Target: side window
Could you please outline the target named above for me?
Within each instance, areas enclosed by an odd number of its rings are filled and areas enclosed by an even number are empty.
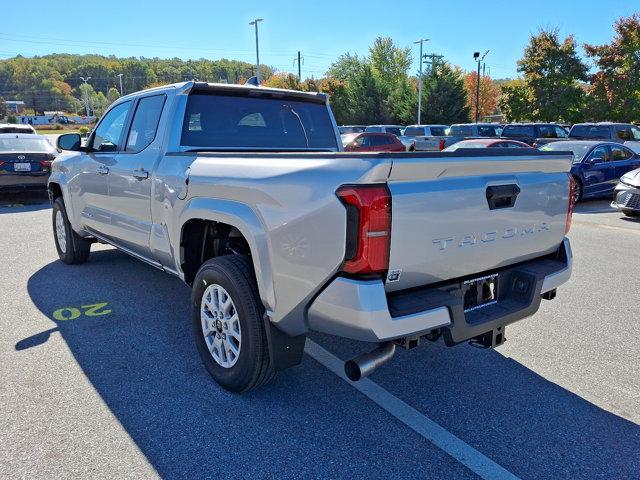
[[[596,158],[600,158],[604,161],[609,161],[609,150],[607,146],[598,146],[589,154],[588,159],[591,160]]]
[[[165,100],[165,95],[154,95],[156,96],[145,97],[139,100],[133,119],[126,144],[126,152],[135,153],[142,151],[153,142],[155,136]]]
[[[555,131],[558,138],[567,138],[568,136],[568,135],[565,129],[559,126],[554,126]]]
[[[539,128],[539,137],[544,138],[556,138],[556,133],[553,127],[552,126],[544,125],[540,125]]]
[[[117,150],[119,141],[120,141],[129,110],[131,106],[131,101],[127,101],[116,106],[109,111],[104,117],[96,129],[91,147],[93,151],[102,152],[113,152]]]
[[[626,160],[632,157],[633,156],[633,152],[623,147],[619,146],[611,146],[612,160],[615,161]]]
[[[493,127],[487,126],[479,126],[478,129],[478,136],[487,137],[492,137],[496,136],[495,130]]]
[[[630,128],[626,127],[619,127],[617,128],[616,129],[616,135],[618,139],[626,141],[633,140],[634,138]]]

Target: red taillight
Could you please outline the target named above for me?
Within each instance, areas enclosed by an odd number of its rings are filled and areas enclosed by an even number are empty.
[[[338,189],[337,194],[347,209],[347,237],[345,259],[342,270],[347,273],[354,274],[365,274],[380,273],[388,270],[391,227],[391,195],[386,185],[364,185],[360,186],[343,186]]]
[[[568,233],[571,227],[572,216],[575,202],[574,193],[575,195],[575,180],[573,176],[569,174],[569,196],[567,216],[565,229],[565,233]]]
[[[0,166],[4,165],[5,162],[4,161],[0,161]]]
[[[44,168],[50,168],[51,166],[52,161],[50,160],[42,160],[38,163]]]
[[[440,151],[444,150],[445,146],[445,141],[444,139],[440,139],[439,143],[439,147]]]

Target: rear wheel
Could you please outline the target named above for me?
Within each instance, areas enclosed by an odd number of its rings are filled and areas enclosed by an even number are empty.
[[[223,388],[235,392],[243,392],[260,386],[271,380],[274,375],[267,340],[263,317],[264,309],[260,298],[250,257],[242,255],[228,255],[214,258],[204,263],[199,270],[194,281],[192,295],[192,313],[193,333],[197,348],[207,371]]]
[[[574,178],[575,183],[574,188],[574,203],[577,203],[582,200],[582,185],[579,179],[575,177]]]
[[[90,241],[78,235],[72,228],[68,219],[63,199],[62,197],[58,197],[53,203],[52,214],[53,230],[56,249],[60,259],[67,264],[78,264],[86,262],[89,256],[91,243]]]

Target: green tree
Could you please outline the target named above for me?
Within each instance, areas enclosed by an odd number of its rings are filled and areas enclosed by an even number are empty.
[[[587,56],[593,59],[598,70],[591,78],[591,87],[589,91],[589,100],[590,114],[600,120],[606,119],[620,122],[640,121],[640,13],[635,13],[629,17],[617,19],[614,27],[616,34],[611,43],[597,46],[593,45],[584,45]]]
[[[327,76],[347,83],[349,81],[359,74],[360,70],[364,64],[368,63],[366,59],[360,58],[357,54],[353,55],[349,53],[345,53],[339,57],[334,63],[332,63],[327,72]]]
[[[519,122],[532,119],[531,93],[529,87],[523,79],[516,79],[502,83],[501,89],[501,93],[498,104],[500,109],[508,121]]]
[[[518,61],[518,71],[524,75],[524,79],[530,92],[533,119],[547,121],[576,121],[581,117],[584,98],[584,92],[578,82],[586,80],[588,68],[581,60],[577,54],[575,41],[572,35],[561,41],[557,30],[542,30],[539,34],[531,36],[529,44],[525,49],[523,58]]]
[[[0,97],[0,119],[3,119],[7,114],[7,108],[6,103],[3,97]]]
[[[106,98],[109,105],[116,101],[116,100],[120,98],[120,93],[116,88],[112,87],[108,90]]]
[[[360,67],[358,71],[349,82],[347,93],[349,108],[347,117],[350,123],[363,124],[378,123],[382,122],[383,114],[382,116],[383,99],[377,82],[370,65],[366,63]]]
[[[463,72],[457,67],[452,67],[448,64],[444,63],[433,68],[430,74],[423,76],[423,89],[422,118],[425,123],[446,124],[469,122],[470,112],[467,103],[467,96],[464,84]]]
[[[298,80],[297,76],[290,73],[276,73],[269,78],[264,81],[263,85],[274,88],[278,88],[296,90],[301,90],[301,84]]]

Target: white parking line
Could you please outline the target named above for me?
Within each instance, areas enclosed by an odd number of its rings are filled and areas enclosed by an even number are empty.
[[[374,382],[366,378],[353,383],[345,375],[343,369],[344,362],[334,355],[308,338],[305,345],[305,352],[321,364],[334,373],[399,420],[482,478],[489,480],[519,480],[517,477],[433,421]]]

